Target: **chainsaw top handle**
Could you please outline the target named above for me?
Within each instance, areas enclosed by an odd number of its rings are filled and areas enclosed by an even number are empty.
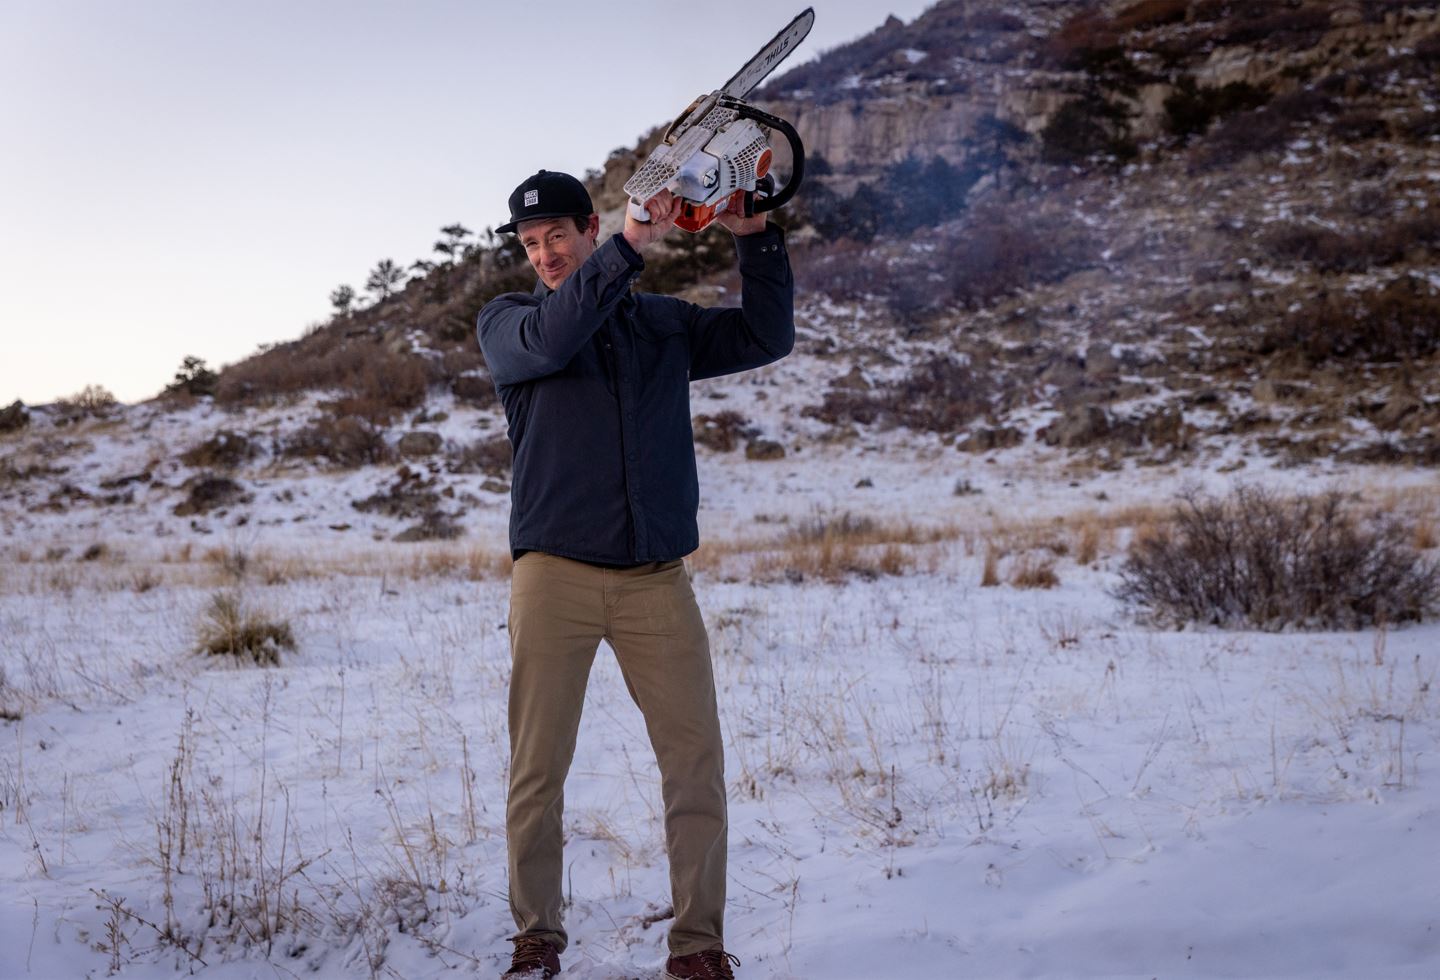
[[[793,163],[791,176],[779,193],[771,197],[755,200],[753,208],[754,213],[763,213],[775,210],[789,202],[799,188],[803,179],[805,166],[805,157],[803,144],[798,133],[790,123],[738,99],[722,96],[718,105],[735,110],[739,116],[752,119],[766,127],[781,132],[785,137],[791,149]]]

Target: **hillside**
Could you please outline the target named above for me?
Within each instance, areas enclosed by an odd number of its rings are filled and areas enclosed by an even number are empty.
[[[801,453],[896,449],[938,460],[937,487],[961,480],[972,459],[1089,475],[1141,465],[1220,473],[1314,464],[1421,465],[1440,463],[1440,277],[1435,272],[1440,230],[1440,14],[1435,3],[1183,2],[981,4],[951,0],[907,25],[896,20],[770,82],[763,103],[796,121],[810,149],[812,177],[784,220],[800,285],[797,354],[759,379],[696,386],[696,440],[717,464],[744,448],[761,461]],[[347,497],[325,491],[324,526],[443,537],[461,533],[476,513],[503,503],[509,462],[501,415],[473,333],[474,315],[490,296],[534,283],[515,242],[448,227],[443,254],[384,297],[212,375],[189,376],[156,402],[131,408],[77,402],[5,412],[0,487],[7,528],[40,527],[74,506],[102,513],[136,507],[140,525],[157,509],[203,528],[206,514],[235,515],[266,480],[345,481]],[[721,231],[682,237],[649,263],[640,285],[719,303],[735,294],[729,242]],[[589,175],[607,227],[618,225],[619,188],[654,135]]]
[[[1263,0],[950,1],[908,24],[896,20],[770,82],[764,104],[798,121],[812,152],[813,178],[783,215],[799,282],[796,352],[770,367],[692,385],[702,546],[684,559],[709,636],[725,750],[730,832],[726,940],[745,980],[919,977],[1431,977],[1440,958],[1440,855],[1440,272],[1440,3]],[[0,408],[0,961],[5,976],[428,978],[500,974],[510,959],[506,850],[510,445],[473,325],[487,298],[534,282],[514,243],[451,225],[433,256],[318,326],[216,372],[191,359],[162,396],[125,406],[94,387],[57,404]],[[613,657],[598,651],[565,798],[565,980],[657,979],[672,917],[663,805],[642,719]],[[713,303],[735,300],[730,242],[718,234],[674,238],[641,283]],[[607,229],[653,133],[589,173]]]

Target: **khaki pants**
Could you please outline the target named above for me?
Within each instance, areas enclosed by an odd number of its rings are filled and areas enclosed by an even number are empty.
[[[563,951],[568,941],[561,919],[563,787],[574,753],[588,675],[601,638],[611,645],[632,698],[641,710],[660,770],[667,850],[675,918],[668,940],[671,955],[686,955],[722,945],[727,853],[727,819],[722,744],[707,635],[683,561],[655,563],[624,570],[604,569],[552,555],[529,552],[514,564],[509,621],[512,663],[509,711],[511,770],[507,814],[510,904],[519,935],[539,935]]]

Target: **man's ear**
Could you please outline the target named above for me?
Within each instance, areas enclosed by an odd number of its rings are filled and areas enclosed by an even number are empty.
[[[588,224],[586,233],[594,245],[598,240],[599,222],[598,214],[592,213],[588,219]]]

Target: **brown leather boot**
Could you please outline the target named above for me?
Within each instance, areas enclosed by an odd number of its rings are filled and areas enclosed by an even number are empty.
[[[549,980],[561,971],[559,955],[555,947],[545,940],[535,936],[520,936],[510,940],[515,945],[510,969],[501,976],[518,980]]]
[[[680,957],[671,956],[667,961],[665,977],[669,980],[736,980],[732,967],[741,965],[739,959],[721,949],[712,949]]]

